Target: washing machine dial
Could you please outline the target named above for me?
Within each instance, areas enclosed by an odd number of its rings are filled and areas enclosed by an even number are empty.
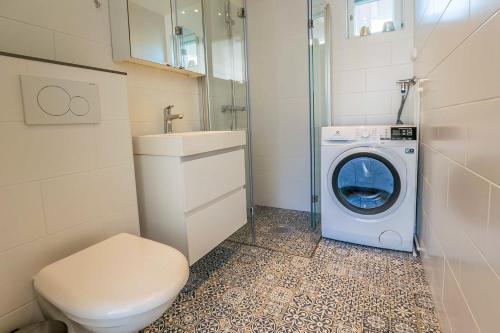
[[[370,133],[367,129],[363,129],[361,133],[361,137],[365,139],[370,137]]]

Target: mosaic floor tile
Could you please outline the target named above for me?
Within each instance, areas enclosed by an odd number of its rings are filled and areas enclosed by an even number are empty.
[[[229,333],[264,332],[372,333],[440,333],[439,325],[431,295],[420,260],[405,253],[377,249],[322,239],[309,258],[229,241],[223,243],[191,267],[191,277],[170,309],[152,325],[144,329],[142,333],[191,332],[225,332]]]
[[[292,210],[260,206],[256,206],[255,224],[256,238],[256,246],[298,256],[311,257],[321,237],[319,233],[320,229],[318,226],[317,232],[310,232],[311,214],[308,212],[296,211]],[[252,245],[252,240],[251,225],[248,223],[230,237],[229,240],[240,243]]]
[[[309,232],[310,217],[309,213],[266,207],[257,207],[256,220],[256,246],[251,246],[252,237],[249,224],[242,228],[192,267],[189,280],[172,306],[164,315],[142,332],[258,332],[393,333],[440,333],[439,325],[430,291],[421,262],[409,254],[354,245],[320,238],[319,234]]]

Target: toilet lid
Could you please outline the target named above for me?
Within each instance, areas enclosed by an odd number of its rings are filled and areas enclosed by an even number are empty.
[[[121,318],[145,312],[162,305],[177,295],[188,280],[189,268],[186,258],[177,250],[169,246],[129,234],[119,234],[43,268],[34,278],[34,287],[40,295],[64,312],[75,317],[100,320]]]

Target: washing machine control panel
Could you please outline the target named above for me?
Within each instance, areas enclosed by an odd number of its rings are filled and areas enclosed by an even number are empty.
[[[417,128],[413,126],[391,126],[390,131],[391,131],[390,136],[390,140],[416,140],[417,138]]]
[[[381,140],[383,141],[412,140],[416,140],[417,136],[417,127],[405,125],[385,125],[380,126],[340,126],[326,127],[322,128],[322,141],[327,142],[365,141]]]

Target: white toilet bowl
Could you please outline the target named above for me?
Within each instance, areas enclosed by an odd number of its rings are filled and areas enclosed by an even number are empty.
[[[121,333],[136,332],[153,322],[169,308],[188,279],[189,267],[186,258],[177,250],[169,246],[129,234],[119,234],[45,267],[34,278],[34,285],[42,311],[47,317],[64,321],[69,326],[69,331],[78,333],[85,332]]]

